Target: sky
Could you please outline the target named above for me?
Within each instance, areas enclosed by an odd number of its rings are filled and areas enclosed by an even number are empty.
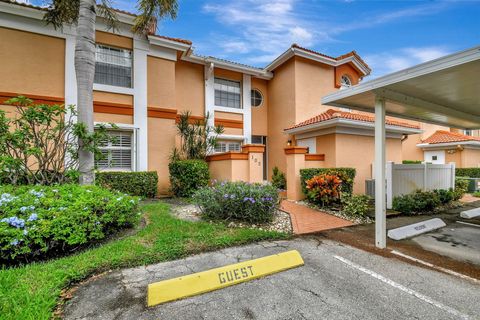
[[[158,34],[187,39],[193,42],[195,53],[202,55],[209,55],[263,68],[294,43],[335,57],[354,50],[368,63],[373,70],[371,78],[395,71],[451,53],[472,47],[480,44],[480,1],[413,1],[315,0],[179,0],[179,11],[176,20],[164,20],[159,23]],[[111,0],[115,7],[132,12],[136,11],[136,0]],[[22,0],[41,5],[46,0]]]

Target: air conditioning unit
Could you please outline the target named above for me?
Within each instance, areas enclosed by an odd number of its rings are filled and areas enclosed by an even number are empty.
[[[366,195],[367,195],[373,199],[375,198],[375,180],[373,179],[367,179],[369,180],[365,180],[365,191]]]

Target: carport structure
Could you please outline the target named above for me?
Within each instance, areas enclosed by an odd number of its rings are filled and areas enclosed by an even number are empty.
[[[375,113],[375,230],[375,238],[376,246],[380,248],[386,248],[386,177],[385,116],[387,115],[463,129],[480,129],[480,46],[473,48],[434,60],[397,72],[327,95],[322,98],[322,104],[331,106],[347,108]]]

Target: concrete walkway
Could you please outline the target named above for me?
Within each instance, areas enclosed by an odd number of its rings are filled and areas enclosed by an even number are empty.
[[[86,282],[73,293],[73,298],[65,304],[65,320],[76,320],[185,319],[191,320],[210,319],[248,319],[265,320],[286,319],[299,320],[312,319],[416,319],[429,320],[452,319],[477,319],[480,314],[479,293],[480,286],[462,279],[402,262],[396,259],[387,258],[330,241],[313,237],[309,239],[301,238],[290,241],[266,242],[201,254],[184,259],[147,266],[110,272]],[[294,249],[298,250],[306,262],[304,266],[223,289],[150,308],[146,308],[146,287],[150,283]]]
[[[303,205],[298,204],[284,199],[281,204],[280,208],[290,214],[294,234],[300,235],[301,234],[309,234],[321,231],[344,227],[353,225],[353,223],[347,220],[309,208]]]

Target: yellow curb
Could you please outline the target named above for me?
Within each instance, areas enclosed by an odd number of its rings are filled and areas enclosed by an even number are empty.
[[[293,250],[287,252],[281,253],[239,263],[217,268],[180,277],[149,284],[147,291],[147,306],[152,306],[216,290],[269,275],[282,271],[304,265],[304,262],[298,251]]]

